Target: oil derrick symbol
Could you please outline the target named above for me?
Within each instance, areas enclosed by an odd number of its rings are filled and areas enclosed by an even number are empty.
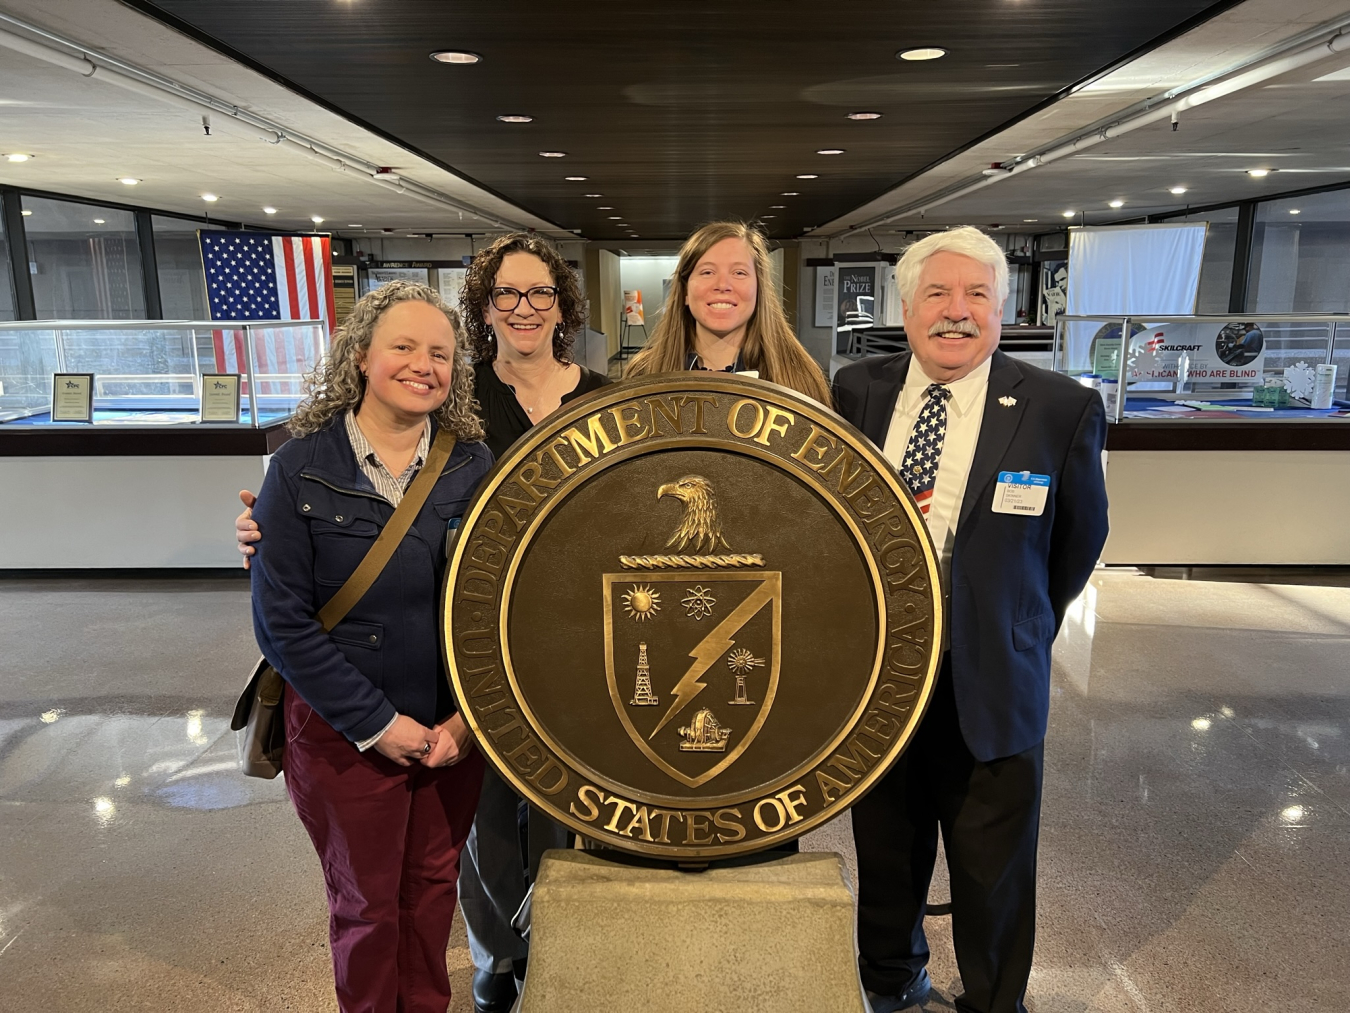
[[[629,703],[633,706],[655,706],[659,704],[659,698],[653,694],[651,684],[651,676],[647,656],[647,644],[643,641],[640,645],[640,651],[636,674],[635,696]]]

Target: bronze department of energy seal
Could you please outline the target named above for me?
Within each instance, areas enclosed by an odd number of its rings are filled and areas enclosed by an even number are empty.
[[[842,812],[862,795],[904,750],[926,706],[938,668],[942,623],[937,561],[917,507],[875,447],[833,412],[782,387],[740,376],[684,372],[604,388],[546,419],[507,452],[465,512],[448,569],[443,605],[450,681],[482,751],[515,789],[559,822],[606,845],[651,856],[697,861],[755,851],[797,836]]]

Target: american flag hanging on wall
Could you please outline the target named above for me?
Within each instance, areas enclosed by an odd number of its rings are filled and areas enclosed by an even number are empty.
[[[331,240],[325,235],[283,235],[236,231],[199,231],[210,313],[213,320],[324,320],[327,334],[334,316],[331,277]],[[262,331],[257,342],[257,367],[260,373],[291,374],[302,372],[306,361],[315,361],[295,346],[305,340],[295,331]],[[214,331],[216,369],[221,372],[247,372],[244,331]]]

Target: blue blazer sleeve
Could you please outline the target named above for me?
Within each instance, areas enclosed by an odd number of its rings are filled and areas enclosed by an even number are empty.
[[[258,542],[251,566],[252,601],[255,636],[266,659],[325,721],[354,743],[377,735],[398,713],[384,693],[346,659],[317,619],[318,604],[314,576],[314,553],[308,525],[296,508],[298,491],[275,460],[268,471],[253,514],[266,537]]]
[[[1107,497],[1101,455],[1107,434],[1103,402],[1095,395],[1087,401],[1065,460],[1057,493],[1048,562],[1048,591],[1058,629],[1067,608],[1085,586],[1101,553],[1108,533]]]

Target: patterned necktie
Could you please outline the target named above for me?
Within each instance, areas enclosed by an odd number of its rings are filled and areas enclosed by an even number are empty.
[[[951,396],[950,389],[934,382],[925,391],[926,401],[917,418],[907,446],[900,472],[925,517],[929,512],[945,435],[947,420],[946,402]]]

